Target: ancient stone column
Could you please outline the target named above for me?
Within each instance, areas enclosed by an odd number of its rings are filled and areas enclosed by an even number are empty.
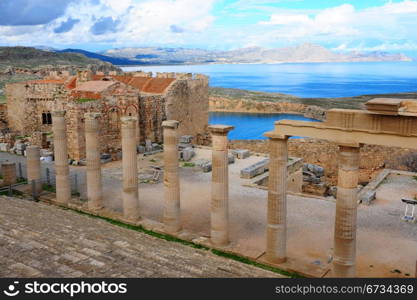
[[[265,136],[269,137],[270,157],[269,167],[267,217],[266,242],[266,259],[271,262],[276,263],[282,263],[286,261],[286,241],[287,223],[286,219],[287,215],[287,174],[288,152],[288,137],[279,135],[273,132],[265,133]]]
[[[3,162],[1,166],[2,167],[3,183],[5,185],[11,185],[16,183],[17,181],[16,168],[16,164],[12,162]]]
[[[335,219],[334,242],[333,269],[333,276],[338,277],[356,277],[356,268],[355,264],[356,258],[356,235],[357,213],[357,188],[359,176],[359,147],[345,146],[339,146],[338,184],[337,189],[336,215]]]
[[[27,176],[28,184],[31,185],[33,181],[35,181],[36,191],[38,194],[42,191],[41,176],[40,152],[40,148],[39,146],[31,145],[26,148],[27,170]]]
[[[71,197],[71,189],[70,182],[68,161],[67,140],[66,130],[65,111],[54,111],[52,114],[54,141],[55,172],[56,174],[56,201],[60,203],[64,204],[68,203]]]
[[[136,136],[136,126],[137,118],[128,116],[129,117],[121,117],[122,149],[123,153],[122,156],[123,178],[123,191],[122,195],[123,199],[123,213],[125,218],[133,221],[138,220],[140,216],[139,211],[138,186],[138,170],[137,159]]]
[[[86,162],[87,170],[86,174],[87,186],[87,191],[88,207],[93,210],[103,208],[102,201],[103,198],[102,193],[102,184],[101,165],[101,161],[99,137],[99,128],[101,113],[87,113],[84,115],[85,119],[85,127],[86,149]]]
[[[164,197],[165,201],[164,206],[164,224],[166,232],[174,233],[180,231],[181,227],[180,212],[180,181],[179,183],[178,141],[177,130],[179,123],[178,121],[170,120],[162,122],[164,142]]]
[[[415,278],[417,278],[417,261],[416,259],[415,270]]]
[[[233,126],[219,125],[212,125],[208,127],[212,135],[212,163],[211,210],[211,241],[214,245],[223,246],[229,244],[229,223],[228,200],[229,189],[228,186],[228,140],[227,133],[234,128]]]

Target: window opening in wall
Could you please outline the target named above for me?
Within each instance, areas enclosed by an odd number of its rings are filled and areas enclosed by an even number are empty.
[[[46,125],[51,124],[52,124],[52,118],[51,113],[47,112],[49,113],[42,113],[42,124]]]

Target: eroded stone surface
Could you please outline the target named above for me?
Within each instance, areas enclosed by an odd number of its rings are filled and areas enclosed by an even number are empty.
[[[216,256],[207,251],[194,249],[177,243],[169,242],[140,233],[113,225],[101,220],[81,215],[52,206],[20,199],[0,197],[0,204],[2,208],[0,212],[0,277],[160,277],[276,277],[280,275]]]

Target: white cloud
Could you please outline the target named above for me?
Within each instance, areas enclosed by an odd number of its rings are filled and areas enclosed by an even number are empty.
[[[341,42],[355,40],[377,39],[383,41],[394,41],[396,40],[417,37],[417,1],[408,0],[398,3],[393,3],[389,2],[382,6],[358,10],[352,4],[344,4],[340,6],[325,9],[314,12],[308,11],[301,15],[299,10],[289,15],[288,11],[275,13],[270,16],[270,20],[266,22],[260,22],[259,24],[269,28],[265,28],[270,38],[278,39],[282,38],[295,40],[300,39],[307,39],[311,41],[328,41]]]
[[[79,0],[69,5],[64,15],[45,25],[39,26],[26,26],[26,30],[17,30],[13,27],[0,26],[1,43],[47,44],[66,45],[88,43],[112,43],[116,45],[159,45],[171,43],[184,43],[191,40],[209,27],[214,20],[211,10],[215,0],[196,1],[192,0],[147,0],[138,2],[131,0],[103,0],[94,2],[90,0]],[[98,22],[104,20],[110,20],[110,17],[118,27],[106,28],[105,34],[93,35],[91,28]],[[71,31],[57,34],[52,31],[69,18],[76,18],[81,21],[74,25]],[[180,33],[171,31],[173,25],[184,30]]]
[[[260,24],[269,25],[289,25],[294,24],[292,25],[303,24],[307,24],[311,23],[312,20],[307,15],[297,14],[290,15],[282,14],[271,15],[270,21],[261,21]]]
[[[247,45],[269,47],[275,47],[306,42],[313,42],[336,48],[341,47],[340,50],[360,47],[364,48],[379,45],[388,49],[409,50],[411,43],[417,43],[417,0],[408,0],[396,3],[388,2],[383,5],[359,10],[351,3],[319,10],[283,9],[276,5],[281,0],[241,0],[225,6],[216,12],[221,21],[216,22],[213,10],[215,2],[227,3],[223,0],[80,0],[74,1],[64,0],[69,3],[64,14],[44,25],[24,26],[0,26],[0,43],[4,44],[47,45],[63,47],[78,44],[87,44],[91,45],[110,44],[116,47],[153,46],[177,46],[192,47],[199,46],[214,49],[227,49],[241,47]],[[62,24],[75,19],[80,21],[75,23],[70,30],[54,30]],[[246,17],[235,17],[241,13]],[[259,22],[261,16],[264,21]],[[356,1],[346,1],[352,3]]]

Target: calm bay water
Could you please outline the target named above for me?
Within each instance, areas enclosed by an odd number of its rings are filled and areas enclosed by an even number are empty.
[[[316,120],[293,114],[268,114],[246,113],[233,113],[211,112],[209,122],[211,124],[222,124],[235,126],[235,129],[229,133],[229,139],[266,139],[263,135],[265,132],[273,130],[275,121],[282,120],[291,120],[316,121]]]
[[[370,62],[366,63],[308,63],[286,64],[242,64],[196,65],[129,67],[122,68],[127,71],[140,70],[158,72],[178,72],[201,73],[210,76],[210,85],[216,87],[235,88],[268,92],[276,92],[295,95],[301,97],[345,97],[369,94],[376,94],[406,92],[417,91],[417,62]]]

